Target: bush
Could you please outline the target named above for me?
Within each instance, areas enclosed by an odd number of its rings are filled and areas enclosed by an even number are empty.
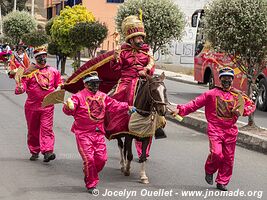
[[[48,37],[45,32],[46,31],[40,30],[39,30],[29,33],[23,35],[22,40],[26,45],[36,47],[40,46],[44,44],[48,43]]]
[[[24,34],[29,33],[35,30],[36,30],[37,24],[36,20],[27,12],[25,11],[15,11],[10,13],[3,18],[3,33],[9,37],[13,40],[13,44],[18,44],[21,38]]]
[[[107,36],[108,32],[106,25],[102,24],[99,22],[83,22],[75,25],[70,31],[70,39],[79,46],[88,48],[91,58],[94,54],[96,50],[104,40]]]

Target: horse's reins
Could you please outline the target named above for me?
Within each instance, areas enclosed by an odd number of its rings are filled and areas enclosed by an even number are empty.
[[[150,83],[149,84],[149,95],[153,102],[153,103],[158,104],[166,105],[170,103],[169,102],[165,103],[165,102],[158,101],[154,99],[151,93],[150,86],[151,84],[155,83],[159,83],[163,85],[164,87],[165,85],[163,81],[155,81]]]
[[[149,92],[148,92],[150,99],[151,97],[152,102],[150,111],[146,111],[141,109],[136,108],[136,109],[139,113],[150,114],[153,112],[157,112],[156,111],[154,107],[155,104],[167,105],[170,104],[169,102],[165,103],[167,102],[162,102],[154,99],[154,98],[151,93],[150,85],[154,83],[159,83],[165,86],[163,81],[154,81],[148,84],[148,88]],[[138,90],[140,87],[140,85],[138,85]]]

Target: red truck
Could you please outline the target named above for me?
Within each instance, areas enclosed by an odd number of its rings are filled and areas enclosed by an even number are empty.
[[[194,79],[200,84],[208,84],[210,89],[220,84],[218,76],[219,68],[225,65],[227,65],[233,68],[235,72],[234,87],[245,92],[247,91],[247,78],[245,74],[241,71],[233,61],[234,59],[230,56],[220,52],[216,52],[210,48],[208,42],[205,41],[203,34],[203,24],[201,20],[204,14],[204,9],[199,9],[194,12],[192,16],[192,19],[191,23],[193,28],[194,26],[197,30],[195,45],[194,68]],[[267,68],[263,68],[265,69],[259,74],[257,78],[257,82],[259,86],[259,90],[257,98],[257,108],[263,111],[267,111]]]

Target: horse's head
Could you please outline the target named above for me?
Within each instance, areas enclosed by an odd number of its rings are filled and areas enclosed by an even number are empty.
[[[166,88],[164,82],[165,76],[164,71],[161,75],[157,75],[153,77],[147,77],[147,78],[149,85],[149,97],[151,98],[153,107],[154,107],[159,115],[163,116],[166,114],[168,101],[167,98],[166,92]]]

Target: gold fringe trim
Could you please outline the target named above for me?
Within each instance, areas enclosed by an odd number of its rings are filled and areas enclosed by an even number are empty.
[[[23,75],[22,77],[28,78],[32,78],[35,74],[39,72],[39,69],[37,69],[28,74]]]

